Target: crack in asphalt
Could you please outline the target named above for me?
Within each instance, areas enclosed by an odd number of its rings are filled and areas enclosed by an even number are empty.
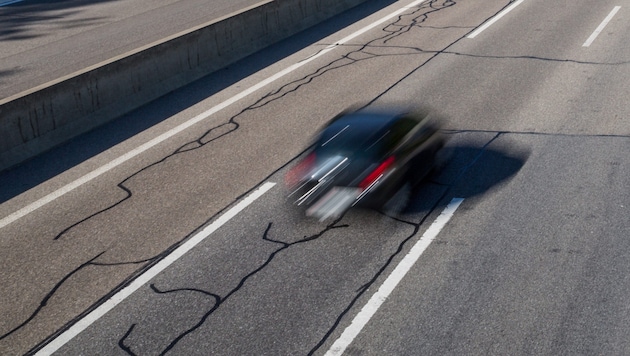
[[[439,205],[449,190],[447,189],[442,195],[418,222],[407,221],[381,212],[384,215],[398,222],[412,226],[413,228],[412,232],[400,242],[397,248],[388,258],[374,275],[363,285],[356,290],[356,294],[350,301],[346,307],[338,316],[328,330],[321,339],[308,353],[309,356],[312,355],[320,349],[338,327],[343,319],[352,309],[356,305],[358,301],[392,264],[394,260],[403,250],[405,246],[418,232],[421,226],[425,223],[427,219]]]
[[[299,79],[284,85],[273,91],[251,106],[251,110],[257,108],[284,97],[294,92],[318,78],[332,71],[353,65],[359,62],[365,61],[376,57],[381,58],[391,56],[388,54],[372,54],[365,51],[368,48],[372,47],[374,43],[381,42],[386,43],[408,32],[415,27],[421,27],[417,24],[424,22],[428,18],[428,14],[436,12],[452,6],[456,4],[453,0],[445,0],[442,7],[436,8],[435,4],[441,2],[435,0],[420,6],[412,12],[399,15],[395,21],[380,29],[387,34],[374,39],[364,44],[353,46],[358,48],[334,60]],[[411,17],[410,24],[396,25],[399,22],[403,22],[407,17]],[[339,47],[352,47],[352,45],[339,45]],[[368,56],[362,56],[352,57],[361,54]],[[427,8],[432,10],[427,12]]]
[[[518,131],[502,130],[498,131],[494,130],[467,130],[447,129],[442,131],[446,133],[454,134],[463,133],[490,133],[503,135],[507,134],[512,135],[525,135],[538,136],[561,137],[590,138],[630,138],[630,135],[618,134],[584,134],[562,133],[550,133],[546,132],[526,131]]]
[[[406,46],[390,46],[367,44],[369,45],[363,45],[343,44],[339,47],[361,47],[361,52],[372,56],[364,59],[387,56],[387,57],[404,56],[422,54],[438,54],[451,55],[481,59],[516,60],[520,59],[547,62],[569,63],[583,65],[610,66],[620,66],[630,64],[630,61],[604,62],[585,61],[574,59],[567,59],[527,55],[498,55],[476,54],[443,50],[429,50],[418,47]],[[399,49],[403,51],[397,53],[389,53],[385,55],[370,52],[366,49],[387,49],[385,50]]]
[[[212,308],[206,311],[200,319],[192,326],[175,337],[158,355],[164,355],[179,343],[183,338],[192,333],[204,324],[209,317],[219,309],[222,304],[244,287],[248,280],[262,271],[271,264],[278,254],[294,246],[312,241],[321,237],[330,230],[349,227],[349,225],[339,223],[343,217],[340,217],[326,226],[326,227],[317,233],[309,236],[305,236],[300,240],[292,242],[286,242],[270,238],[269,235],[273,222],[269,222],[262,236],[262,240],[281,245],[281,247],[271,253],[263,263],[243,277],[234,288],[223,297],[219,295],[196,288],[182,288],[163,291],[158,288],[153,284],[149,285],[156,294],[163,294],[195,291],[214,298],[215,302]],[[118,343],[122,350],[131,355],[135,355],[131,350],[130,346],[125,344],[126,339],[130,337],[137,323],[133,323]]]
[[[136,353],[133,352],[129,346],[125,345],[125,340],[126,342],[127,337],[129,337],[133,331],[136,325],[137,324],[132,324],[123,337],[119,340],[118,344],[121,349],[125,352],[130,355],[136,356]]]
[[[149,287],[157,294],[168,294],[182,292],[193,292],[202,294],[213,299],[214,299],[215,305],[208,313],[213,313],[217,309],[222,301],[222,299],[219,295],[212,293],[196,288],[181,288],[164,291],[160,290],[152,283]],[[118,344],[121,349],[130,355],[137,355],[132,351],[131,347],[125,344],[127,338],[131,336],[135,327],[137,326],[137,323],[133,323],[127,331],[119,341]]]
[[[89,260],[83,263],[67,274],[58,282],[55,285],[46,295],[41,301],[33,313],[25,320],[20,324],[4,334],[0,335],[0,340],[4,339],[20,329],[26,325],[37,316],[42,309],[46,306],[48,302],[53,296],[56,292],[67,280],[80,271],[89,266],[94,264],[92,262],[106,252],[102,252],[97,255]]]
[[[36,309],[22,323],[5,333],[0,335],[0,340],[5,339],[25,326],[30,322],[47,306],[49,301],[62,286],[69,279],[80,272],[91,266],[102,267],[108,267],[126,265],[145,264],[143,263],[154,262],[169,253],[160,253],[159,255],[146,259],[135,261],[130,261],[109,263],[97,262],[95,261],[107,252],[103,251],[92,258],[81,264],[62,278],[54,286],[44,297],[40,302]],[[87,314],[87,311],[74,318],[74,320],[78,320]],[[137,275],[135,274],[126,280],[126,282],[131,280]],[[99,301],[105,300],[112,293],[110,293]]]
[[[225,136],[239,128],[239,124],[232,119],[228,122],[211,128],[198,138],[192,141],[186,143],[178,148],[170,154],[159,160],[149,165],[144,167],[126,178],[116,185],[118,188],[125,192],[125,197],[113,204],[90,215],[67,227],[54,237],[54,241],[60,239],[71,230],[81,224],[107,211],[109,211],[130,199],[133,195],[133,191],[124,184],[148,170],[162,164],[171,158],[179,154],[186,153],[196,150]]]
[[[556,58],[525,55],[484,55],[464,53],[460,52],[443,51],[439,53],[476,58],[487,59],[500,59],[513,60],[518,59],[533,60],[551,62],[570,63],[584,65],[614,66],[618,66],[630,64],[630,61],[608,62],[599,62],[585,61],[573,59],[562,59]]]

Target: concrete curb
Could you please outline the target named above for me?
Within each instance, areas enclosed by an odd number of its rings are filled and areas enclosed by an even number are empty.
[[[297,33],[368,0],[267,0],[240,11],[162,40],[56,80],[0,101],[0,170],[7,169],[128,112],[279,41]]]

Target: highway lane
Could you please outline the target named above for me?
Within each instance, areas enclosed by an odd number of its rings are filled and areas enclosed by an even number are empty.
[[[244,353],[324,353],[381,282],[453,196],[466,198],[460,209],[348,352],[375,354],[383,350],[402,353],[423,350],[455,354],[461,351],[489,353],[584,349],[626,350],[622,295],[627,294],[627,222],[625,210],[627,178],[628,110],[624,105],[628,57],[623,42],[624,19],[610,24],[612,33],[592,55],[567,50],[575,41],[578,48],[610,10],[602,5],[600,18],[588,6],[572,26],[591,24],[593,28],[565,31],[580,40],[559,42],[556,30],[544,41],[516,41],[507,34],[532,19],[521,14],[530,10],[549,27],[558,22],[546,3],[528,0],[497,24],[470,42],[464,36],[507,4],[498,0],[481,7],[465,3],[433,3],[378,27],[299,70],[252,97],[60,199],[3,229],[2,260],[15,267],[28,263],[32,268],[2,275],[7,300],[21,299],[26,302],[1,306],[15,326],[48,298],[33,319],[1,341],[0,346],[24,350],[82,311],[169,246],[192,233],[239,196],[266,180],[281,182],[283,166],[302,151],[309,135],[325,120],[352,102],[415,102],[420,97],[447,114],[452,158],[444,169],[419,191],[410,210],[398,221],[374,212],[351,213],[332,227],[295,219],[282,203],[281,187],[276,187],[192,252],[66,346],[66,353],[85,351],[155,353],[166,349],[186,353],[231,350]],[[171,117],[163,123],[2,205],[3,213],[89,170],[111,156],[212,106],[264,77],[321,49],[391,10],[387,9]],[[174,103],[211,86],[209,82],[197,84],[168,98]],[[169,105],[163,102],[133,114],[137,117],[157,115]],[[231,297],[206,319],[202,317],[214,307],[217,295]],[[547,60],[543,48],[566,56]],[[591,226],[601,239],[585,233]]]
[[[209,22],[259,2],[252,0],[227,1],[215,0],[211,2],[195,0],[191,1],[162,0],[158,1],[72,1],[52,2],[27,0],[0,8],[0,98],[5,98],[98,63],[204,23]]]
[[[582,45],[618,3],[608,2],[593,7],[526,1],[473,40],[460,41],[445,52],[441,61],[434,61],[390,92],[391,97],[413,97],[425,94],[453,117],[462,117],[457,126],[463,131],[493,133],[498,136],[486,148],[510,151],[514,147],[526,147],[530,150],[525,164],[511,181],[479,199],[468,199],[442,234],[438,244],[423,257],[402,285],[348,350],[348,354],[513,354],[628,354],[628,321],[629,264],[628,173],[630,149],[627,98],[629,91],[628,15],[622,8],[588,49]],[[482,184],[503,161],[483,156],[462,179],[469,183],[452,194],[467,197],[466,190]],[[450,84],[442,88],[421,84],[439,80]]]

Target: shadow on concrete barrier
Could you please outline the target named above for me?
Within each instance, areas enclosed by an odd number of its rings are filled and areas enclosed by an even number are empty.
[[[0,171],[6,169],[75,137],[245,57],[368,0],[269,0],[146,46],[70,75],[0,101]]]

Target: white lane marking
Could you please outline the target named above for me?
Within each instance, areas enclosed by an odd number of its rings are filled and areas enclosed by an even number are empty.
[[[134,149],[95,170],[57,190],[5,217],[0,220],[0,229],[10,224],[49,203],[84,184],[92,180],[138,155],[201,121],[244,98],[256,91],[268,85],[303,66],[308,63],[326,54],[341,45],[355,38],[386,21],[404,12],[411,8],[429,0],[418,0],[393,12],[333,44],[326,47],[319,52],[285,69],[249,88],[229,99],[204,112]]]
[[[621,6],[615,6],[613,9],[603,21],[585,42],[582,46],[583,47],[589,47],[598,36],[612,19],[619,10],[620,10]]]
[[[111,310],[138,289],[145,284],[218,229],[273,187],[276,183],[266,182],[252,193],[222,215],[212,223],[196,234],[155,265],[138,277],[125,287],[57,337],[36,353],[37,356],[46,355],[51,355],[101,317]]]
[[[490,20],[488,21],[480,27],[467,36],[467,38],[472,39],[474,38],[493,24],[497,21],[515,8],[523,2],[525,0],[518,0],[511,5],[506,8]]]
[[[355,317],[352,322],[330,348],[325,355],[328,356],[341,355],[352,342],[403,278],[451,218],[464,199],[462,198],[453,198],[445,209],[424,234],[392,272],[378,290]]]

